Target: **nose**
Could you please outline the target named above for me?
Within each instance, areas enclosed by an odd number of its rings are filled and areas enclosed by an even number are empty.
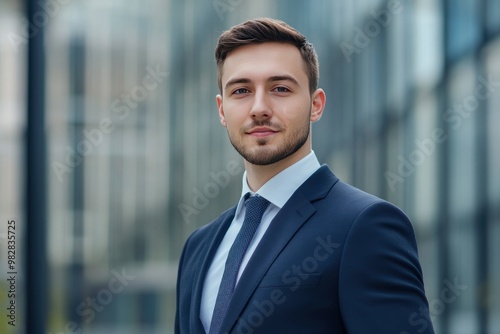
[[[272,115],[272,109],[271,109],[268,97],[264,90],[257,90],[254,96],[254,99],[252,107],[250,111],[250,116],[255,120],[269,119]]]

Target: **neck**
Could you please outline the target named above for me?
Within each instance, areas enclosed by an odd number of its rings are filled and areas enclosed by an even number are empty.
[[[263,185],[273,177],[285,169],[299,161],[308,155],[311,151],[311,146],[309,140],[295,153],[275,163],[268,165],[258,165],[252,164],[246,160],[244,161],[245,167],[247,174],[247,181],[250,188],[254,192],[261,188]]]

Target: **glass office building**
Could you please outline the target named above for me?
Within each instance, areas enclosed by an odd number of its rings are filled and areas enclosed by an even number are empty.
[[[177,263],[185,240],[194,229],[217,217],[220,212],[236,203],[240,192],[243,165],[220,125],[215,102],[217,91],[214,47],[220,32],[249,18],[267,16],[282,19],[303,32],[317,48],[321,67],[320,85],[327,93],[327,105],[323,118],[313,125],[313,147],[321,163],[328,163],[340,179],[397,204],[409,215],[416,231],[432,318],[437,334],[500,333],[500,131],[500,2],[496,0],[344,1],[234,0],[192,1],[47,0],[28,18],[26,7],[34,1],[0,0],[0,221],[0,304],[3,311],[9,305],[8,260],[8,222],[16,221],[17,287],[17,326],[9,325],[2,313],[0,333],[26,333],[30,296],[25,288],[28,281],[46,277],[46,333],[173,333]],[[39,34],[44,34],[43,109],[46,144],[43,151],[46,168],[44,189],[26,188],[31,153],[26,144],[29,101],[28,87],[36,69],[27,65],[28,47]],[[24,234],[43,220],[47,267],[26,277],[28,246]],[[45,217],[30,218],[25,203],[33,190],[46,194]]]

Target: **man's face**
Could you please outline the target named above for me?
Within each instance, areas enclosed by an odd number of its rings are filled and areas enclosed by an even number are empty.
[[[222,125],[226,127],[231,143],[245,160],[256,165],[269,165],[293,156],[305,156],[310,150],[310,124],[321,117],[325,101],[325,94],[320,88],[310,96],[309,83],[300,51],[293,45],[281,43],[264,43],[240,47],[230,53],[224,62],[222,74],[222,95],[217,95],[217,102]]]

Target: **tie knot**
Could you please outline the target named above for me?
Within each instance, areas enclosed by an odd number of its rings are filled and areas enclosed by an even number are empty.
[[[260,220],[264,212],[270,203],[268,200],[263,197],[256,195],[252,196],[245,200],[245,207],[247,211],[246,216],[258,218],[256,219]]]

